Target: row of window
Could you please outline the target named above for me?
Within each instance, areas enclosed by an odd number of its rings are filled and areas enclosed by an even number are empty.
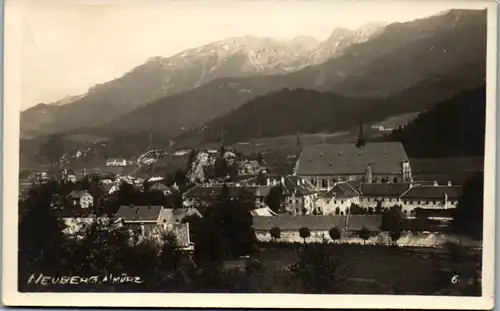
[[[380,182],[381,183],[387,183],[391,181],[395,183],[399,183],[401,179],[397,177],[393,177],[392,179],[388,177],[381,177],[383,178],[376,177],[372,177],[372,182],[376,183]],[[324,179],[310,178],[311,185],[312,184],[317,186],[321,185],[321,187],[326,188],[327,188],[330,180],[328,179]],[[350,176],[346,177],[342,177],[330,179],[332,183],[347,181],[351,181],[356,180],[356,176]]]
[[[344,204],[344,200],[340,200],[340,204]],[[334,200],[333,203],[336,204],[337,204],[337,200]],[[330,202],[330,200],[327,200],[326,203],[329,204]]]
[[[403,204],[410,204],[415,205],[415,204],[419,205],[421,204],[425,205],[434,204],[434,205],[439,204],[443,204],[446,202],[443,200],[416,200],[418,201],[410,200],[405,200],[404,199]],[[394,202],[399,202],[401,201],[397,198],[384,198],[386,199],[378,198],[363,198],[360,200],[367,202],[375,202],[379,201]],[[457,204],[457,200],[449,200],[448,202],[451,204]]]

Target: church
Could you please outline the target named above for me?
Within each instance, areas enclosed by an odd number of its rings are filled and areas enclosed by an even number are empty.
[[[366,183],[385,183],[389,182],[393,183],[408,182],[412,182],[412,176],[410,162],[402,144],[399,142],[365,142],[360,132],[360,137],[357,143],[328,144],[305,146],[295,166],[294,174],[306,179],[318,188],[323,189],[330,189],[335,183],[345,181],[358,181]]]

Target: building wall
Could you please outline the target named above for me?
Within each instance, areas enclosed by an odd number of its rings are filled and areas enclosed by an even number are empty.
[[[332,188],[334,184],[338,182],[348,181],[363,180],[365,179],[365,175],[363,172],[362,174],[340,175],[313,176],[300,176],[308,181],[317,188],[324,189]],[[372,174],[372,183],[391,182],[402,182],[403,178],[402,173],[397,173],[393,174]]]
[[[281,237],[276,242],[295,243],[293,242],[303,243],[304,239],[301,238],[298,230],[294,231],[295,230],[284,230],[282,229],[281,233]],[[310,230],[311,236],[306,239],[306,243],[317,242],[322,242],[324,239],[331,240],[329,236],[328,230]],[[274,240],[268,231],[264,231],[256,230],[256,236],[258,241],[265,242],[270,242],[274,241]]]
[[[364,208],[370,208],[370,207],[374,208],[377,206],[377,202],[380,201],[382,202],[382,207],[386,207],[388,208],[397,204],[400,205],[401,203],[399,197],[382,197],[366,196],[362,196],[360,200],[360,206]]]
[[[294,215],[308,215],[312,214],[316,206],[315,197],[314,195],[307,195],[305,196],[295,196],[287,197],[285,200],[286,209]],[[303,209],[305,209],[307,213],[303,214]]]
[[[360,204],[360,197],[355,197],[353,198],[319,198],[316,203],[316,204],[320,209],[324,215],[336,215],[337,206],[340,210],[340,215],[344,215],[347,214],[347,209],[353,204]]]
[[[413,215],[416,208],[429,209],[445,209],[456,208],[458,204],[458,199],[451,199],[446,202],[446,206],[444,199],[438,200],[427,200],[429,199],[421,200],[405,200],[401,200],[402,210],[405,215]]]

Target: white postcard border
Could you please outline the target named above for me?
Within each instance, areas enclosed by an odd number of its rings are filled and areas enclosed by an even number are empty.
[[[494,260],[495,238],[496,141],[497,33],[497,3],[493,1],[482,1],[454,2],[463,6],[488,9],[487,42],[487,100],[484,181],[484,225],[482,287],[483,297],[384,295],[320,295],[298,294],[190,294],[146,293],[21,293],[17,292],[17,250],[18,246],[17,227],[18,219],[17,204],[19,161],[19,107],[21,100],[21,89],[20,54],[22,50],[21,42],[22,24],[23,1],[6,0],[4,12],[4,83],[3,168],[3,241],[2,293],[3,303],[10,306],[30,306],[149,307],[177,307],[278,308],[392,308],[447,309],[491,309],[494,303]]]

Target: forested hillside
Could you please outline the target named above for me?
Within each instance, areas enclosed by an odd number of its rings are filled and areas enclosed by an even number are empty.
[[[224,140],[229,143],[260,137],[269,137],[294,134],[298,131],[302,133],[335,132],[355,126],[361,121],[373,121],[382,119],[390,113],[392,107],[396,107],[395,103],[387,99],[370,99],[348,98],[332,92],[324,92],[302,89],[284,89],[277,92],[267,94],[250,101],[242,107],[230,113],[207,124],[205,129],[199,133],[207,141],[219,140],[219,136],[224,135]]]
[[[484,156],[485,140],[486,89],[484,86],[475,89],[463,91],[425,111],[407,125],[394,131],[387,139],[401,141],[404,145],[406,151],[411,158],[432,158],[436,157],[471,156]]]

